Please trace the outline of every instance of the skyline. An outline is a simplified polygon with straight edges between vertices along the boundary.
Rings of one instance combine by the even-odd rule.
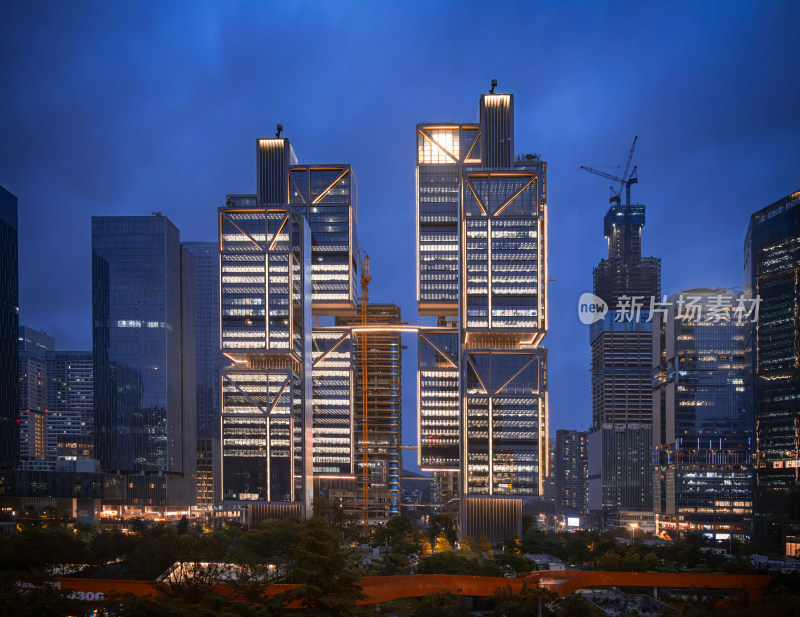
[[[552,4],[521,12],[543,35],[548,65],[530,67],[523,18],[504,25],[502,10],[479,16],[490,32],[512,27],[491,59],[467,36],[479,23],[468,9],[447,17],[456,37],[441,37],[441,26],[408,33],[403,28],[426,18],[435,26],[447,15],[441,5],[416,9],[413,18],[363,4],[349,15],[323,5],[311,16],[285,5],[286,38],[269,36],[267,11],[246,19],[223,6],[194,11],[155,7],[144,16],[122,7],[6,7],[0,30],[0,54],[16,58],[0,69],[0,79],[12,86],[0,104],[0,183],[19,198],[20,324],[48,331],[60,349],[91,349],[91,215],[146,215],[159,210],[177,225],[184,241],[215,239],[217,210],[227,194],[254,192],[252,144],[280,122],[303,160],[352,163],[359,190],[359,238],[371,261],[371,300],[398,303],[409,323],[432,324],[431,318],[416,318],[414,274],[414,125],[427,119],[473,119],[478,97],[498,78],[498,92],[514,92],[517,106],[516,152],[537,152],[548,163],[550,220],[550,330],[548,334],[551,429],[590,427],[589,330],[577,320],[577,297],[591,289],[591,270],[607,252],[602,228],[610,183],[579,169],[581,164],[618,174],[636,134],[640,184],[633,187],[632,201],[648,206],[643,242],[647,254],[662,258],[664,295],[695,287],[743,285],[743,242],[750,214],[798,189],[800,118],[792,106],[800,88],[800,63],[792,52],[790,35],[800,8],[781,2],[762,7],[726,4],[726,20],[707,7],[677,25],[667,18],[685,15],[688,2],[675,8],[627,7],[623,15],[585,7],[583,18],[596,21],[586,39],[565,11]],[[416,442],[414,398],[405,396],[403,444]],[[286,49],[287,68],[276,70],[269,51]],[[627,99],[608,96],[616,82],[631,83]],[[343,28],[354,37],[325,35],[324,25]],[[404,366],[416,365],[416,352],[409,338]],[[124,30],[100,31],[117,18]],[[413,68],[431,56],[433,71]],[[716,25],[720,30],[703,42],[700,37]],[[249,70],[256,72],[255,84],[243,80]],[[253,51],[263,53],[264,63],[253,62]],[[532,118],[547,118],[543,126],[530,124]],[[318,41],[310,47],[292,41]],[[400,32],[382,31],[392,23]],[[166,52],[176,64],[162,62]]]

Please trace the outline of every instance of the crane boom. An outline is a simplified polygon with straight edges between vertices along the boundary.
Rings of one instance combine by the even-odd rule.
[[[611,180],[618,182],[625,182],[624,178],[620,178],[616,176],[585,166],[581,166],[581,168],[592,173]]]

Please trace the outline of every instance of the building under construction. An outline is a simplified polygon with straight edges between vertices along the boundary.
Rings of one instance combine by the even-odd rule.
[[[641,235],[645,220],[645,205],[630,203],[630,186],[638,182],[636,167],[628,174],[636,143],[635,139],[622,178],[585,167],[590,172],[621,183],[618,192],[612,194],[611,205],[604,218],[604,234],[608,242],[608,255],[593,270],[593,293],[608,304],[608,312],[603,320],[591,324],[590,337],[592,352],[592,429],[589,435],[589,509],[607,521],[621,511],[652,511],[652,483],[650,453],[652,442],[652,406],[651,323],[648,317],[652,301],[659,302],[661,290],[660,258],[641,256]],[[621,202],[625,188],[625,203]]]
[[[396,329],[360,331],[358,327],[364,324],[363,313],[360,307],[355,315],[336,318],[336,327],[351,327],[355,335],[355,363],[356,368],[354,405],[355,467],[355,479],[322,479],[320,486],[321,493],[342,506],[346,513],[364,519],[364,507],[368,508],[368,522],[377,522],[400,515],[401,476],[401,333]],[[402,322],[399,306],[391,304],[367,304],[366,324],[371,325],[398,325]],[[367,503],[365,507],[363,486],[365,459],[368,472]],[[366,387],[366,417],[364,413],[363,391]],[[366,359],[362,354],[366,335]],[[365,363],[367,378],[364,384]],[[365,444],[364,429],[367,437]]]

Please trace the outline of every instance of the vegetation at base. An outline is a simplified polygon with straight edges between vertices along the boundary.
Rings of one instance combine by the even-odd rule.
[[[108,617],[164,615],[274,617],[289,614],[307,614],[316,617],[356,617],[369,614],[397,615],[401,617],[463,615],[467,605],[459,595],[444,593],[389,603],[381,607],[357,607],[361,592],[358,582],[363,576],[419,574],[455,574],[512,578],[545,566],[524,556],[545,553],[562,559],[568,567],[626,571],[753,572],[747,556],[755,550],[750,546],[732,542],[733,560],[698,535],[670,543],[621,542],[614,536],[627,537],[627,530],[604,534],[588,532],[558,533],[541,531],[526,519],[522,535],[494,545],[488,538],[457,538],[453,521],[444,515],[431,516],[427,526],[414,525],[406,518],[396,518],[366,531],[358,521],[350,520],[338,506],[319,500],[312,519],[265,520],[249,529],[235,525],[213,530],[183,520],[174,525],[128,522],[129,531],[97,531],[92,527],[46,516],[18,520],[17,533],[0,538],[0,616],[104,614]],[[800,576],[780,581],[760,603],[750,608],[734,597],[722,606],[713,595],[706,601],[667,598],[683,617],[742,617],[765,613],[800,617]],[[500,587],[493,598],[476,599],[470,607],[490,610],[500,617],[537,614],[541,603],[542,616],[593,615],[597,608],[579,595],[557,600],[539,589],[526,588],[517,593]],[[100,602],[78,602],[48,583],[54,577],[81,577],[156,581],[163,595],[147,598],[105,598]],[[265,584],[293,583],[301,586],[267,600],[262,594]],[[218,595],[215,585],[220,581],[231,584],[235,594]],[[175,577],[163,581],[164,574],[174,568]],[[291,602],[302,609],[286,609]]]

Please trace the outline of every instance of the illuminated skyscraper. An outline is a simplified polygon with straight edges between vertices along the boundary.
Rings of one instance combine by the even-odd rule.
[[[682,292],[668,298],[664,313],[658,312],[654,315],[652,337],[654,446],[653,501],[657,527],[673,536],[700,532],[718,540],[727,540],[732,536],[743,541],[749,541],[752,511],[752,421],[745,398],[745,334],[750,324],[734,315],[739,297],[720,290],[701,289]],[[684,305],[691,300],[691,314]]]
[[[49,459],[59,460],[94,459],[93,375],[93,365],[92,352],[88,351],[47,351],[46,386],[47,414],[46,418],[47,438],[47,455]]]
[[[540,496],[547,467],[546,351],[540,346],[547,330],[547,278],[545,165],[535,153],[514,157],[514,95],[489,93],[480,97],[478,123],[428,123],[416,125],[417,157],[418,306],[420,314],[439,317],[438,327],[419,332],[419,461],[421,469],[458,471],[461,475],[461,530],[465,534],[501,539],[521,530],[522,497]]]
[[[20,325],[19,332],[19,372],[20,458],[25,467],[30,467],[34,461],[43,461],[47,458],[46,413],[47,409],[46,388],[47,352],[54,350],[54,339],[45,333]]]
[[[308,223],[289,206],[289,168],[296,160],[287,138],[257,140],[257,195],[228,195],[226,206],[219,209],[221,336],[221,350],[232,363],[223,371],[221,421],[222,499],[228,501],[280,504],[283,512],[292,503],[296,515],[310,512],[312,492],[312,402],[311,239]]]
[[[17,197],[0,186],[0,358],[4,358],[0,365],[0,467],[12,467],[19,457],[18,414],[19,410],[18,387],[19,380],[18,369],[18,248],[17,225]]]
[[[556,431],[556,445],[554,454],[556,507],[557,512],[574,514],[579,513],[584,514],[588,509],[588,433],[584,431],[568,430],[561,429]]]
[[[593,292],[608,304],[609,310],[603,320],[593,323],[589,329],[592,352],[592,426],[589,436],[589,509],[605,520],[620,512],[651,512],[652,508],[652,406],[651,323],[647,320],[651,297],[659,301],[661,292],[660,259],[641,256],[641,232],[646,220],[644,205],[616,203],[608,211],[604,220],[604,234],[608,241],[608,257],[601,260],[593,273]],[[636,297],[643,308],[640,319],[627,319],[616,310],[626,298]]]
[[[748,346],[752,356],[752,362],[754,434],[756,451],[755,474],[754,534],[757,541],[766,542],[794,556],[799,556],[800,534],[800,284],[800,191],[791,194],[752,215],[745,242],[745,288],[754,297],[761,298],[758,318]]]

